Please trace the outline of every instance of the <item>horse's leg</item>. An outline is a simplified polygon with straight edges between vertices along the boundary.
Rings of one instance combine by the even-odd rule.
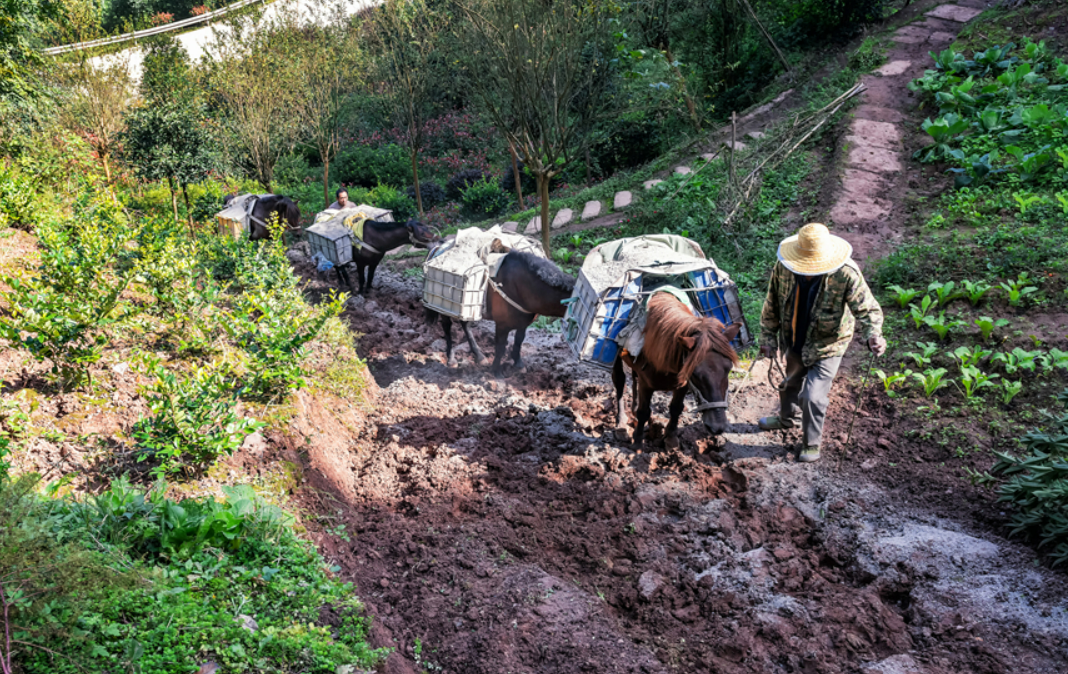
[[[677,431],[679,420],[684,408],[684,402],[687,391],[687,387],[682,387],[674,390],[671,402],[669,407],[670,419],[665,431],[665,449],[672,450],[678,449],[680,445],[677,435]]]
[[[342,280],[349,289],[351,293],[352,289],[353,291],[351,280],[348,273],[347,269],[348,265],[342,265],[337,267],[339,278],[339,286]]]
[[[451,330],[452,328],[452,318],[442,314],[441,321],[445,335],[446,345],[446,349],[447,367],[456,367],[456,359],[454,351],[454,347]]]
[[[617,358],[613,366],[612,374],[611,375],[615,394],[613,399],[609,401],[610,407],[614,402],[615,412],[615,426],[617,430],[621,429],[625,429],[628,419],[624,403],[624,397],[626,381],[626,376],[622,358]]]
[[[643,448],[645,427],[651,417],[651,403],[654,391],[651,386],[644,385],[640,381],[635,384],[637,390],[636,403],[635,402],[637,425],[634,434],[633,444],[635,448],[639,449]],[[635,374],[634,379],[639,379],[639,375]]]
[[[477,364],[481,366],[488,364],[488,360],[479,347],[474,337],[471,327],[471,321],[462,321],[461,324],[471,350]]]
[[[365,295],[364,275],[365,263],[358,259],[355,261],[357,272],[358,288],[357,292],[361,295]]]
[[[378,265],[382,258],[372,260],[369,264],[367,282],[367,287],[368,291],[372,290],[373,284],[373,280],[376,269]]]
[[[503,370],[501,363],[504,357],[507,346],[507,342],[509,329],[505,324],[499,323],[495,323],[495,333],[494,352],[495,354],[492,368],[495,375],[500,375]]]
[[[517,328],[514,336],[512,354],[514,365],[517,370],[521,370],[525,368],[525,365],[522,360],[521,349],[523,343],[525,339],[526,332],[528,326],[522,326]]]

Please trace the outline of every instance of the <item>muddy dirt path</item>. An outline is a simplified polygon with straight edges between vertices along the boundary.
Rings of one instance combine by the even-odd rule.
[[[765,360],[746,378],[739,371],[731,403],[732,431],[716,441],[705,436],[696,414],[683,414],[680,450],[637,453],[614,437],[605,404],[611,386],[606,372],[575,363],[559,335],[532,329],[523,351],[528,370],[499,379],[472,363],[466,344],[459,345],[460,369],[445,367],[440,329],[422,325],[421,282],[404,273],[404,261],[387,264],[370,299],[354,298],[346,312],[379,389],[366,427],[354,428],[326,409],[310,409],[303,504],[331,517],[329,529],[313,532],[323,552],[354,582],[374,618],[376,643],[397,648],[382,671],[475,673],[686,672],[941,674],[1068,671],[1068,619],[1065,576],[1034,565],[1035,551],[1002,538],[997,506],[946,468],[945,450],[903,438],[908,423],[868,393],[850,445],[844,443],[855,399],[851,384],[860,366],[844,373],[833,394],[821,463],[795,463],[798,436],[758,432],[756,420],[777,407]],[[882,177],[870,204],[898,202],[910,190],[906,176]],[[903,220],[892,209],[874,228],[855,232],[874,241]],[[492,326],[476,326],[482,350],[492,353]],[[666,418],[667,396],[657,396],[654,417]],[[931,48],[924,42],[906,43],[912,51]]]
[[[829,416],[827,456],[813,466],[792,462],[797,437],[757,432],[757,416],[773,409],[774,393],[761,366],[735,384],[732,431],[717,443],[705,438],[696,415],[684,415],[681,449],[638,454],[614,439],[603,403],[610,389],[607,374],[575,363],[558,335],[533,330],[524,351],[529,370],[500,380],[474,365],[463,346],[461,369],[443,365],[441,336],[422,327],[419,281],[386,269],[370,300],[354,299],[345,316],[364,335],[361,344],[379,388],[369,428],[354,434],[326,414],[312,415],[325,442],[311,443],[305,504],[332,516],[330,530],[315,534],[325,555],[339,564],[375,616],[378,644],[397,647],[384,671],[507,672],[1063,672],[1068,665],[1063,577],[1032,565],[1033,551],[1004,540],[970,514],[980,496],[953,477],[956,494],[910,494],[877,475],[915,450],[886,440],[882,413],[861,416],[858,442],[848,451],[840,446],[852,405],[849,388],[841,384]],[[480,345],[491,349],[491,326],[479,324]],[[657,416],[665,417],[667,397],[658,398]]]

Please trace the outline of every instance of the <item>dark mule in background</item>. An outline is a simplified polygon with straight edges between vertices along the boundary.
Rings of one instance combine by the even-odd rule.
[[[693,391],[705,427],[714,435],[722,434],[730,427],[726,414],[730,370],[739,360],[730,343],[740,331],[740,323],[725,328],[717,319],[695,316],[677,297],[662,291],[649,299],[643,349],[636,359],[626,352],[615,362],[612,375],[616,396],[616,428],[626,428],[627,414],[623,404],[623,396],[626,379],[623,367],[624,363],[632,370],[632,412],[636,414],[637,425],[633,438],[634,446],[642,447],[645,427],[651,416],[651,401],[654,391],[673,391],[669,408],[670,418],[665,434],[665,448],[672,449],[678,448],[677,428],[687,391]]]
[[[417,220],[410,220],[406,223],[386,222],[367,220],[364,224],[362,247],[353,246],[353,258],[357,271],[359,294],[364,294],[372,288],[374,275],[377,267],[387,252],[400,246],[409,243],[419,248],[426,248],[439,239],[437,234]],[[351,281],[345,279],[351,291]],[[365,268],[367,271],[365,284],[364,275]]]
[[[517,369],[522,369],[521,348],[527,329],[538,315],[563,317],[567,308],[562,302],[571,296],[576,279],[564,273],[552,262],[529,253],[513,251],[506,255],[487,291],[487,319],[495,321],[495,355],[493,367],[495,373],[501,373],[509,332],[515,331],[512,350],[512,358]],[[446,339],[446,354],[449,367],[456,363],[451,331],[453,319],[427,308],[427,325],[434,325],[440,316]],[[469,322],[459,321],[478,365],[484,365],[487,360],[474,339]]]
[[[277,215],[280,222],[286,222],[289,230],[300,230],[300,211],[296,202],[288,197],[277,195],[267,195],[258,198],[252,210],[249,222],[249,240],[264,240],[270,238],[270,233],[266,225],[271,219],[272,215]],[[228,206],[236,195],[229,195],[224,198],[224,207]]]

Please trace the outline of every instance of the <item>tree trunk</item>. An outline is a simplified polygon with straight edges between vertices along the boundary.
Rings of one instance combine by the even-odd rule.
[[[179,219],[177,203],[177,196],[175,182],[173,177],[168,177],[173,214],[175,223],[179,224],[180,220]]]
[[[419,180],[417,164],[417,149],[414,147],[411,148],[411,156],[413,183],[415,193],[417,208],[420,218],[425,218]]]
[[[100,152],[101,161],[105,174],[106,184],[110,190],[112,180],[108,154],[104,152]]]
[[[592,165],[588,140],[584,145],[584,149],[586,173],[586,188],[590,187],[592,182]]]
[[[189,230],[190,238],[195,238],[194,229],[194,223],[187,190],[187,184],[182,182],[181,187],[184,201],[187,213],[187,218]]]
[[[329,175],[330,161],[328,156],[324,154],[323,157],[324,161],[323,176],[324,202],[324,210],[333,202],[329,197]]]
[[[517,154],[514,146],[510,141],[509,146],[511,157],[514,181],[518,204],[518,207],[521,211],[525,209],[522,190],[522,183],[519,171]]]
[[[544,173],[540,172],[536,174],[538,186],[539,195],[541,202],[541,219],[542,241],[543,247],[547,256],[552,257],[552,253],[550,245],[550,231],[551,223],[549,219],[550,208],[549,203],[549,176]]]

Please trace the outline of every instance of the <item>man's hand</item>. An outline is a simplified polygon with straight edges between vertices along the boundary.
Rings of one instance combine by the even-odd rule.
[[[776,347],[773,345],[764,345],[760,347],[760,355],[765,358],[774,359],[776,355]]]
[[[877,356],[881,356],[886,352],[887,344],[885,339],[881,336],[874,336],[868,339],[867,344],[870,351]]]

